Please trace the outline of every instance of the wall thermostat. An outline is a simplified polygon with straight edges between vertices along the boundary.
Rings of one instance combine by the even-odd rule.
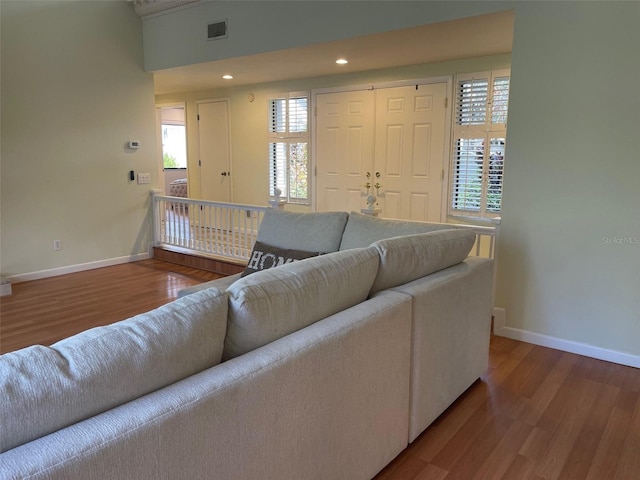
[[[140,148],[140,142],[138,141],[129,141],[128,144],[128,148],[134,150],[136,150]]]

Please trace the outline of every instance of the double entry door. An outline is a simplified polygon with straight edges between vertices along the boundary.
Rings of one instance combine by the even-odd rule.
[[[366,207],[367,194],[376,194],[382,217],[426,221],[440,221],[444,172],[446,103],[447,83],[437,83],[344,92],[318,94],[316,98],[317,113],[316,124],[316,207],[318,211],[344,210],[357,212]]]

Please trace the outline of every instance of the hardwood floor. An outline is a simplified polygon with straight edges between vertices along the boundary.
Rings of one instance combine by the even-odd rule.
[[[375,480],[442,480],[507,479],[511,480],[544,479],[578,479],[599,480],[640,478],[640,370],[499,337],[492,337],[489,371],[462,396],[413,443],[377,476]]]
[[[600,480],[640,478],[640,370],[498,337],[492,337],[489,370],[413,443],[377,476],[375,480],[572,479]],[[36,343],[48,344],[88,328],[117,321],[154,308],[175,298],[178,290],[220,276],[216,274],[155,260],[133,263],[13,285],[14,296],[0,298],[0,351],[6,352]]]
[[[160,306],[176,298],[179,290],[209,280],[221,277],[223,275],[151,259],[11,285],[14,295],[0,298],[0,354],[35,344],[49,345],[61,339],[90,328],[115,322]]]

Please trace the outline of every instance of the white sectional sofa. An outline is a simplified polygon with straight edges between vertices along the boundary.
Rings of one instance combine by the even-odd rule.
[[[487,369],[493,268],[491,260],[467,257],[476,236],[467,229],[443,229],[442,225],[387,221],[343,212],[297,214],[272,210],[266,214],[258,234],[259,243],[287,250],[301,250],[323,254],[242,277],[229,277],[186,290],[179,299],[161,308],[109,326],[92,329],[48,347],[34,346],[0,356],[0,479],[349,479],[372,479]]]

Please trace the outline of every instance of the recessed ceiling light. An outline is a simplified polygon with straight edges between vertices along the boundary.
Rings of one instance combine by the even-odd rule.
[[[341,59],[337,59],[336,62],[338,64],[343,65],[348,63],[348,60],[347,60],[343,58],[339,58]]]
[[[229,74],[224,74],[222,78],[228,80],[235,78],[233,76]]]

